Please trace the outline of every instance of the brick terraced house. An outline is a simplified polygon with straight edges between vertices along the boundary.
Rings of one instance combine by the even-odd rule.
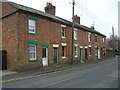
[[[71,60],[72,52],[71,54],[72,46],[72,22],[69,21],[56,16],[55,15],[55,9],[57,8],[50,3],[47,3],[47,5],[45,8],[45,12],[40,11],[32,8],[21,5],[11,2],[3,2],[2,5],[2,19],[1,17],[2,23],[2,50],[5,50],[7,53],[7,66],[6,66],[8,70],[19,70],[37,68],[52,65],[66,62],[70,62]],[[74,61],[80,61],[96,59],[100,59],[104,57],[106,53],[106,36],[95,30],[94,27],[89,28],[80,24],[80,19],[81,18],[76,15],[74,17],[75,21],[74,36]]]

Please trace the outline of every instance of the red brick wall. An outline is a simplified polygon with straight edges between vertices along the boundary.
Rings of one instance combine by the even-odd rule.
[[[42,49],[41,44],[45,43],[49,44],[48,50],[49,54],[48,53],[49,57],[48,55],[49,59],[49,62],[54,62],[53,59],[53,44],[59,44],[59,49],[58,47],[59,55],[59,61],[65,61],[63,60],[62,59],[62,50],[61,52],[62,48],[61,43],[67,43],[67,58],[69,61],[71,57],[70,54],[71,50],[70,52],[71,46],[70,47],[71,43],[71,39],[70,41],[71,37],[71,29],[68,25],[66,28],[66,39],[62,39],[61,36],[61,23],[51,22],[50,20],[40,17],[30,14],[25,15],[27,14],[20,13],[19,15],[20,17],[19,28],[20,26],[19,39],[20,37],[19,44],[19,55],[21,63],[20,61],[19,63],[20,65],[25,64],[42,63]],[[28,45],[30,45],[26,42],[29,40],[36,40],[38,41],[37,48],[37,56],[38,62],[28,62],[29,58],[29,54]],[[32,35],[28,34],[28,16],[30,16],[37,17],[36,24],[37,25],[36,28],[36,33],[37,33],[36,35]]]
[[[9,2],[2,2],[2,16],[5,16],[10,14],[16,11],[17,11],[17,9],[11,5],[9,4],[7,3]]]
[[[58,60],[61,61],[67,61],[71,60],[71,55],[72,33],[72,27],[66,25],[66,32],[65,30],[66,35],[66,39],[62,39],[61,36],[61,25],[65,25],[66,24],[51,21],[50,19],[47,19],[41,16],[40,18],[40,16],[29,13],[20,12],[12,15],[8,17],[3,19],[3,41],[3,49],[7,51],[8,55],[8,69],[22,69],[28,67],[41,67],[42,65],[42,49],[41,44],[45,43],[49,44],[48,51],[48,60],[53,63],[53,44],[58,44],[59,46],[58,50],[59,54]],[[91,33],[92,37],[92,40],[90,44],[88,41],[88,32],[77,28],[78,34],[78,40],[74,40],[74,44],[78,44],[78,58],[75,59],[80,60],[80,46],[86,46],[91,45],[92,47],[92,56],[89,56],[88,54],[88,59],[94,59],[95,57],[95,46],[104,47],[106,48],[106,43],[103,44],[102,41],[103,36],[99,35],[97,35],[98,39],[96,44],[94,37],[95,33]],[[33,40],[38,41],[37,48],[37,56],[38,62],[29,62],[29,57],[28,40]],[[28,34],[28,16],[32,16],[37,18],[36,21],[36,35],[32,35]],[[66,50],[67,55],[67,59],[62,59],[62,47],[61,43],[67,43],[67,52]],[[12,9],[9,10],[8,8],[8,12],[4,10],[4,14],[14,11],[15,11],[15,8],[11,7],[8,4],[8,7]],[[85,59],[85,48],[83,48],[83,59]]]
[[[18,18],[17,20],[18,16],[18,13],[15,14],[3,19],[2,22],[2,49],[7,51],[7,59],[8,69],[13,69],[14,67],[15,65],[16,67],[18,60],[17,62],[18,58]]]

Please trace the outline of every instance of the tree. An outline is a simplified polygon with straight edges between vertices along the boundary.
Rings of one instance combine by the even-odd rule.
[[[119,39],[117,35],[112,36],[114,35],[111,35],[109,39],[108,37],[106,41],[107,46],[106,44],[108,50],[109,49],[118,50],[119,49],[120,51],[120,37]],[[118,45],[119,45],[119,46],[118,47]]]

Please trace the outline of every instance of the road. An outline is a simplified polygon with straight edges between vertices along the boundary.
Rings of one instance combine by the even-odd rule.
[[[3,83],[3,88],[118,88],[118,60],[116,59],[112,59],[114,60],[110,60],[99,63],[89,66],[88,66],[81,68],[77,68],[77,67],[74,69],[58,72],[53,73],[40,76],[27,79],[22,80],[18,80],[10,82],[7,82]]]

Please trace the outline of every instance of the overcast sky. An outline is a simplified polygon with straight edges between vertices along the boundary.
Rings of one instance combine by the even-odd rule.
[[[118,34],[118,1],[120,1],[120,0],[75,0],[76,3],[75,8],[75,15],[77,15],[81,17],[81,24],[87,26],[87,27],[91,27],[94,24],[96,30],[100,32],[108,37],[112,34],[112,25],[114,28],[115,34]],[[46,2],[49,2],[56,6],[56,16],[57,16],[61,17],[70,21],[72,21],[72,0],[10,0],[8,1],[16,2],[16,3],[31,7],[38,10],[43,11],[44,11],[44,7],[46,6]]]

